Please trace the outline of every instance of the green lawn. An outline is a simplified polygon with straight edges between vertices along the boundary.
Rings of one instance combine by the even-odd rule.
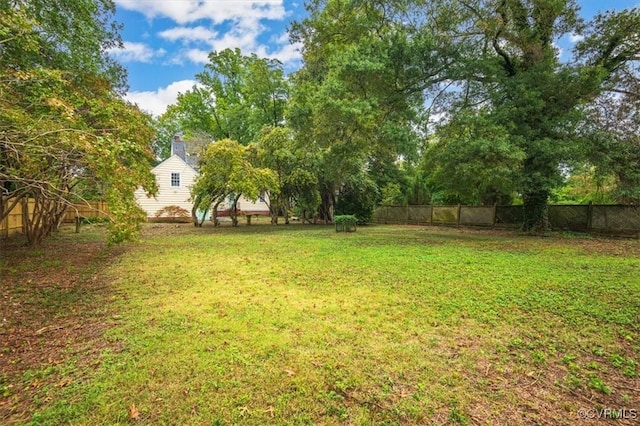
[[[50,400],[35,405],[32,424],[161,424],[174,425],[355,424],[575,424],[581,409],[640,409],[638,382],[640,355],[640,243],[636,240],[606,240],[571,237],[532,238],[514,234],[431,228],[379,226],[359,227],[356,233],[337,233],[328,226],[249,226],[193,229],[190,225],[148,225],[139,244],[128,247],[104,273],[113,280],[108,319],[115,324],[102,339],[107,341],[91,368],[69,369],[69,385],[49,387]]]

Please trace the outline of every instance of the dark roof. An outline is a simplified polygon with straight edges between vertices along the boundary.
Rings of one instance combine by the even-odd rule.
[[[186,151],[186,143],[178,139],[172,141],[172,155],[176,155],[184,161],[190,166],[195,169],[197,165],[197,159],[193,156],[189,156]]]

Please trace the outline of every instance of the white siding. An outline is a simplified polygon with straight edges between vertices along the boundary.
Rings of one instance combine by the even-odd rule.
[[[159,190],[156,197],[148,197],[142,189],[138,189],[135,193],[136,198],[141,208],[146,211],[148,217],[155,217],[157,211],[165,207],[173,205],[179,206],[191,212],[193,204],[189,201],[190,195],[190,188],[198,174],[193,168],[176,155],[174,155],[169,158],[158,165],[152,171],[155,175]],[[180,173],[180,187],[171,187],[171,173]]]
[[[256,212],[269,212],[269,208],[266,202],[258,199],[255,203],[248,199],[243,196],[241,196],[237,206],[239,210],[245,211]],[[230,206],[228,200],[224,200],[226,201],[219,205],[218,210],[221,211],[229,208]]]

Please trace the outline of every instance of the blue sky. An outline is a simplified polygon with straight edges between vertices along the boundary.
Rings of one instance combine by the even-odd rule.
[[[194,76],[204,68],[208,52],[239,47],[244,54],[255,53],[260,56],[276,58],[283,62],[287,70],[294,70],[301,65],[299,46],[293,45],[288,40],[287,27],[291,21],[303,18],[306,13],[303,0],[116,0],[116,20],[124,25],[122,33],[125,48],[110,53],[128,69],[130,89],[127,98],[155,116],[161,114],[169,104],[174,103],[178,93],[188,91],[195,83]],[[628,8],[639,5],[639,0],[578,0],[584,17],[588,19],[600,10]],[[573,39],[567,37],[559,42],[561,49],[570,49]]]

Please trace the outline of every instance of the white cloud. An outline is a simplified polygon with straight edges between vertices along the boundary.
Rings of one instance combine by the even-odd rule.
[[[161,18],[168,18],[180,25],[160,32],[159,37],[171,42],[181,42],[186,48],[181,50],[167,62],[171,64],[183,64],[187,61],[200,64],[208,62],[207,54],[202,49],[203,42],[210,51],[221,51],[228,48],[238,48],[245,54],[255,53],[261,56],[276,57],[284,62],[295,61],[300,58],[295,48],[289,45],[287,33],[271,42],[276,44],[270,47],[259,44],[258,39],[267,28],[261,21],[266,20],[283,21],[289,14],[285,9],[283,0],[167,0],[159,1],[115,0],[119,7],[144,14],[148,19]],[[221,34],[215,27],[222,24],[230,29]],[[197,26],[191,28],[188,24],[198,22]],[[202,24],[208,22],[210,26]]]
[[[167,106],[175,103],[178,95],[192,89],[198,83],[193,80],[183,80],[174,82],[163,88],[159,88],[155,91],[128,92],[125,99],[139,106],[139,108],[155,116],[159,116],[166,111]]]
[[[261,55],[263,56],[277,59],[284,64],[290,64],[295,63],[301,61],[302,57],[301,52],[302,47],[302,43],[297,43],[293,44],[287,43],[286,45],[282,46],[279,50],[271,52],[266,55]]]
[[[174,0],[152,1],[126,0],[116,0],[116,4],[125,9],[142,13],[148,18],[165,17],[173,20],[180,24],[190,23],[205,19],[211,20],[215,23],[220,23],[230,20],[259,20],[263,19],[280,20],[286,18],[286,13],[283,0],[216,0],[212,1],[192,0]]]
[[[176,27],[163,31],[158,34],[160,37],[170,41],[176,41],[180,40],[184,42],[195,42],[199,41],[208,42],[214,39],[218,36],[218,33],[202,26],[192,27]]]
[[[143,43],[129,42],[124,41],[122,49],[114,48],[109,50],[108,53],[121,62],[142,62],[147,63],[151,62],[153,58],[165,55],[166,51],[163,49],[159,49],[155,50]]]
[[[228,48],[233,49],[238,48],[245,54],[254,53],[261,57],[275,58],[286,64],[298,62],[301,58],[300,50],[301,44],[290,44],[288,34],[286,32],[276,37],[272,37],[270,46],[259,44],[257,40],[264,28],[258,23],[239,22],[233,29],[223,34],[218,33],[201,26],[192,28],[186,27],[177,27],[161,32],[159,36],[170,41],[181,41],[186,45],[203,43],[207,46],[208,50],[195,47],[181,50],[168,62],[172,64],[183,64],[187,61],[197,64],[204,64],[208,62],[208,54],[212,51],[219,52]]]
[[[204,64],[208,63],[208,56],[209,52],[199,49],[188,49],[183,55],[192,62],[198,64]]]
[[[572,43],[576,43],[584,40],[584,36],[579,34],[571,34],[569,35],[569,39]]]

